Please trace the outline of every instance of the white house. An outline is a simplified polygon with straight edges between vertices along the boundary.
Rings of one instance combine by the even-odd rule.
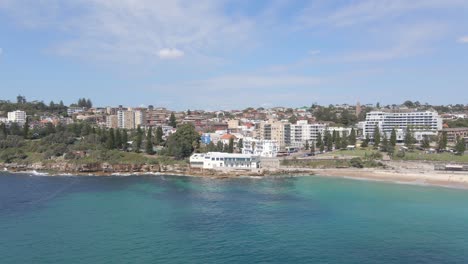
[[[223,170],[227,170],[231,169],[234,170],[238,169],[249,170],[259,168],[260,160],[258,156],[247,154],[239,154],[216,152],[209,152],[207,153],[197,153],[193,154],[190,158],[190,166],[193,168],[214,169]]]

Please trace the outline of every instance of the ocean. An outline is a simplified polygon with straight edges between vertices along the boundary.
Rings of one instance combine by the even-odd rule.
[[[438,187],[407,185],[322,177],[210,179],[174,176],[121,176],[101,177],[79,176],[48,176],[0,172],[0,263],[236,263],[468,263],[468,191]]]

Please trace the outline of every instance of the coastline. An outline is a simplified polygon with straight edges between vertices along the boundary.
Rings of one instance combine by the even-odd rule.
[[[105,176],[175,176],[196,177],[212,179],[251,178],[259,179],[266,178],[282,178],[303,176],[308,177],[313,176],[339,178],[358,180],[375,181],[400,184],[427,186],[434,186],[461,189],[468,189],[468,173],[464,172],[449,172],[428,170],[426,169],[406,167],[401,165],[395,168],[364,168],[360,169],[356,168],[282,168],[278,170],[271,171],[265,170],[256,173],[248,171],[237,171],[227,172],[208,170],[201,171],[199,170],[175,168],[166,168],[163,170],[138,170],[134,171],[122,170],[104,171],[100,170],[94,171],[66,171],[37,169],[34,167],[25,167],[5,166],[5,164],[0,164],[2,171],[10,173],[18,173],[31,174],[39,176]]]
[[[427,186],[434,186],[461,189],[468,189],[468,173],[448,172],[433,172],[410,170],[400,171],[381,169],[315,169],[314,171],[317,176],[363,180],[385,182],[400,184]]]

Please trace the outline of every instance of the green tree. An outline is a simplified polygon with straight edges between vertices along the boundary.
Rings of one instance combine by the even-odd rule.
[[[243,139],[242,138],[238,140],[237,146],[240,151],[242,151],[243,145]]]
[[[288,123],[295,124],[296,124],[298,119],[297,118],[295,115],[291,115],[288,120],[290,122]]]
[[[340,145],[341,149],[346,149],[348,145],[348,137],[344,136],[341,138],[341,140]]]
[[[391,132],[390,141],[391,142],[389,142],[392,147],[395,147],[396,146],[397,138],[396,131],[394,127]]]
[[[23,136],[26,140],[29,136],[29,118],[26,117],[26,118],[23,128]]]
[[[366,136],[362,143],[361,142],[361,147],[363,148],[367,148],[369,144],[370,140],[369,136],[367,133]]]
[[[378,149],[381,141],[381,135],[379,127],[376,124],[374,131],[373,140],[374,138],[374,148],[377,149]]]
[[[140,126],[138,126],[137,129],[135,144],[135,148],[136,148],[135,150],[136,152],[140,152],[141,146],[142,144],[143,132]]]
[[[127,150],[128,138],[127,130],[125,129],[123,129],[121,135],[122,141],[121,139],[122,144],[122,148],[123,150]]]
[[[348,139],[350,145],[356,145],[356,140],[357,142],[356,135],[356,130],[355,132],[354,128],[352,128]]]
[[[155,141],[156,145],[158,145],[162,144],[163,140],[163,131],[161,126],[159,126],[156,128]]]
[[[234,140],[232,136],[229,140],[229,142],[227,150],[228,153],[233,153],[234,151]]]
[[[166,142],[168,154],[178,159],[182,159],[188,157],[193,153],[195,149],[199,148],[200,144],[200,135],[196,131],[193,125],[189,124],[183,124],[178,128],[176,132],[171,135]]]
[[[145,150],[147,154],[152,155],[154,154],[152,138],[152,127],[150,126],[147,131],[146,140],[146,146]]]
[[[4,123],[0,123],[0,139],[3,139],[7,137],[8,133],[6,125]]]
[[[325,138],[324,142],[326,146],[328,151],[329,151],[333,150],[333,146],[332,137],[331,133],[327,130],[325,133]]]
[[[122,137],[120,130],[121,129],[116,129],[115,132],[115,144],[116,148],[121,149],[123,148]]]
[[[322,134],[320,132],[317,134],[317,138],[316,147],[321,149],[321,148],[323,145]],[[322,149],[321,151],[323,151]]]
[[[115,147],[115,140],[114,129],[112,128],[110,128],[108,134],[106,143],[106,147],[109,149],[114,149]]]
[[[216,151],[219,152],[223,152],[223,147],[224,149],[223,143],[222,141],[218,141],[216,147]]]
[[[187,111],[187,115],[191,115],[192,114],[189,108]]]
[[[337,139],[337,134],[338,134],[336,130],[333,130],[332,137],[333,144],[334,142],[336,144],[338,142]]]
[[[304,147],[305,150],[309,150],[310,146],[309,147],[309,142],[310,141],[306,140]]]
[[[429,136],[425,135],[424,137],[423,135],[423,139],[421,143],[421,147],[425,149],[431,148],[430,147],[430,140]]]
[[[410,149],[414,148],[413,144],[414,144],[416,140],[415,139],[412,132],[410,127],[408,126],[407,126],[404,139],[404,143],[406,147]]]
[[[457,139],[455,147],[455,149],[458,155],[463,155],[466,150],[466,144],[463,137],[458,136]]]
[[[174,128],[178,127],[177,126],[176,118],[173,112],[172,112],[169,119],[169,126],[172,126]]]
[[[446,149],[447,148],[447,144],[448,140],[447,137],[447,133],[448,132],[444,131],[439,135],[438,144],[438,150],[441,151]]]
[[[316,150],[314,142],[310,145],[310,154],[311,152],[314,156],[316,151]]]
[[[383,138],[381,144],[381,151],[386,152],[388,152],[389,148],[389,141],[387,135],[388,134],[384,132],[383,134]]]
[[[340,133],[337,132],[335,136],[335,148],[338,149],[341,147],[341,138]]]

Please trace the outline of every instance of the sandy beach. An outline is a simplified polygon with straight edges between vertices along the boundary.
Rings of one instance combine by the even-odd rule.
[[[348,168],[344,169],[315,169],[311,170],[315,175],[322,176],[336,177],[357,179],[366,180],[382,181],[405,184],[426,185],[440,186],[454,188],[459,188],[468,189],[468,173],[458,172],[443,172],[429,171],[407,170],[368,169],[357,169]]]

